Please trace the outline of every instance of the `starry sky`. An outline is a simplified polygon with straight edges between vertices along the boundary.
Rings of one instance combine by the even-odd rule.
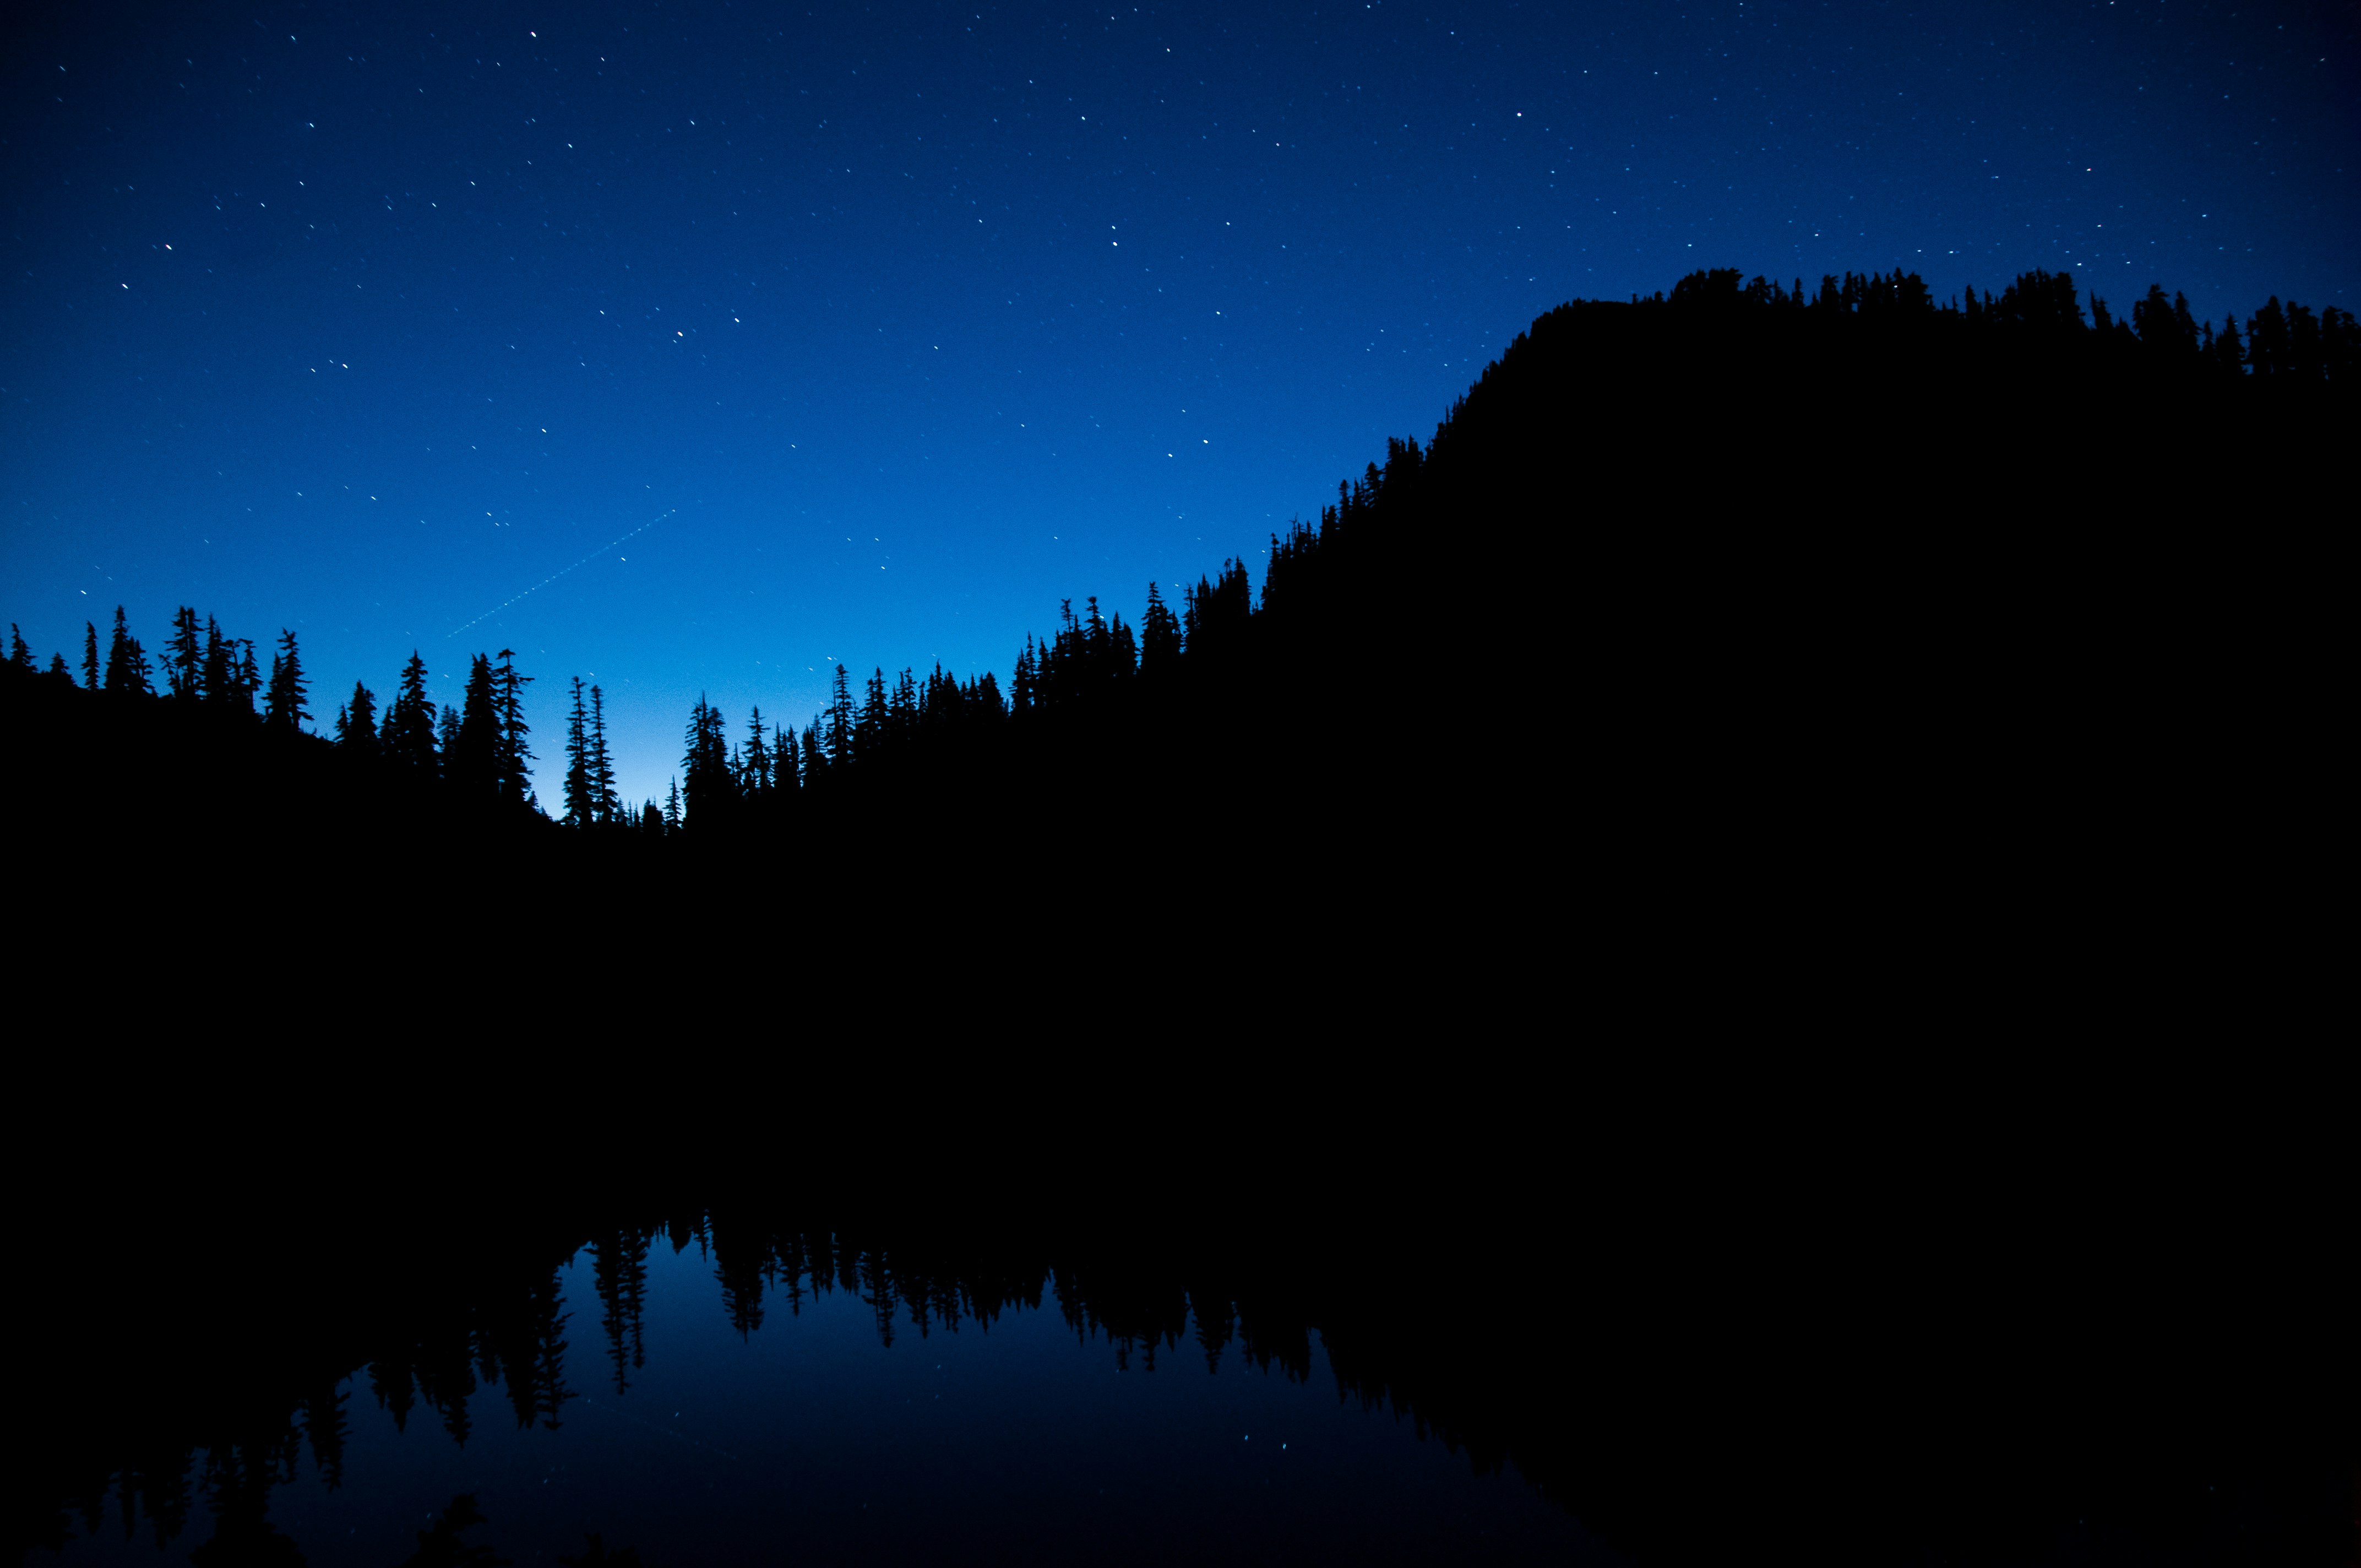
[[[1148,584],[1192,580],[1328,498],[1394,434],[1426,436],[1453,397],[1537,313],[1567,298],[1655,291],[1697,266],[1793,277],[1906,267],[1945,296],[2065,267],[2120,308],[2159,281],[2213,321],[2278,295],[2361,309],[2361,6],[2171,0],[1281,5],[87,5],[5,24],[5,291],[0,294],[0,599],[45,662],[122,604],[152,650],[183,602],[258,640],[298,632],[323,725],[357,677],[382,696],[414,647],[453,701],[469,652],[512,646],[530,673],[544,801],[555,799],[568,676],[605,686],[627,795],[662,795],[697,696],[801,725],[822,702],[832,664],[1007,672],[1021,639],[1087,593],[1135,620]]]

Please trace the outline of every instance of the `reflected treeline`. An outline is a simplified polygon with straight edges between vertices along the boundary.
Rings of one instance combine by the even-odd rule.
[[[794,1333],[794,1319],[826,1297],[859,1301],[884,1349],[1047,1310],[1121,1369],[1147,1376],[1183,1360],[1213,1375],[1311,1378],[1323,1357],[1340,1398],[1444,1442],[1482,1473],[1510,1471],[1638,1558],[1720,1560],[1747,1539],[1806,1540],[1833,1559],[2015,1556],[2051,1550],[2080,1516],[2108,1508],[2165,1531],[2225,1528],[2189,1515],[2216,1487],[2240,1486],[2244,1522],[2287,1561],[2334,1561],[2340,1526],[2319,1488],[2350,1431],[2350,1358],[2317,1360],[2334,1331],[2280,1330],[2312,1362],[2279,1366],[2281,1394],[2232,1398],[2178,1327],[2127,1328],[2123,1300],[2093,1312],[2087,1340],[2059,1320],[2012,1324],[2000,1297],[1959,1286],[1942,1308],[1857,1310],[1871,1298],[1913,1299],[1956,1266],[1882,1251],[1873,1272],[1826,1255],[1819,1278],[1701,1231],[1671,1235],[1651,1252],[1616,1246],[1592,1214],[1537,1229],[1534,1216],[1408,1210],[1376,1224],[1303,1235],[1284,1213],[1239,1210],[1228,1222],[1121,1220],[979,1226],[845,1222],[741,1199],[713,1207],[609,1212],[588,1223],[486,1226],[475,1243],[443,1251],[410,1243],[392,1278],[333,1259],[262,1281],[214,1258],[225,1307],[163,1364],[129,1341],[87,1332],[68,1346],[80,1366],[126,1363],[115,1402],[61,1418],[54,1442],[18,1462],[27,1474],[13,1524],[19,1550],[105,1529],[177,1541],[202,1497],[214,1522],[198,1562],[301,1561],[269,1520],[270,1490],[311,1465],[330,1486],[342,1479],[352,1399],[374,1401],[407,1431],[424,1414],[460,1444],[496,1409],[521,1427],[557,1427],[577,1387],[598,1376],[623,1391],[645,1363],[650,1253],[696,1251],[712,1270],[721,1312],[741,1335]],[[597,1294],[601,1354],[573,1368],[560,1288],[570,1260]],[[2268,1410],[2279,1443],[2259,1473],[2216,1454],[2194,1471],[2188,1456]],[[258,1334],[250,1319],[262,1302],[302,1302],[309,1316]],[[2062,1262],[2043,1275],[2062,1301],[2079,1288]],[[2341,1414],[2319,1426],[2319,1397]]]
[[[560,1408],[571,1393],[565,1382],[566,1314],[559,1310],[560,1282],[555,1269],[472,1299],[466,1315],[423,1322],[418,1332],[385,1342],[368,1365],[368,1386],[379,1403],[404,1431],[415,1408],[423,1402],[454,1440],[464,1444],[473,1428],[469,1401],[484,1384],[500,1384],[517,1425],[557,1428]]]
[[[1185,1354],[1216,1375],[1249,1368],[1301,1382],[1334,1325],[1308,1313],[1301,1290],[1206,1260],[1180,1269],[1040,1237],[950,1242],[791,1224],[741,1206],[610,1222],[540,1243],[538,1260],[522,1265],[489,1253],[452,1257],[439,1271],[412,1266],[389,1311],[313,1280],[293,1289],[325,1312],[368,1321],[309,1322],[285,1337],[249,1334],[235,1344],[200,1335],[180,1353],[201,1358],[208,1398],[176,1400],[170,1380],[199,1368],[148,1365],[166,1387],[126,1391],[148,1400],[88,1424],[34,1462],[33,1511],[16,1518],[16,1547],[60,1546],[72,1530],[148,1532],[160,1546],[179,1540],[202,1497],[216,1534],[195,1551],[198,1561],[301,1561],[269,1520],[269,1493],[311,1466],[330,1488],[343,1482],[352,1398],[371,1400],[407,1432],[422,1415],[463,1445],[495,1404],[518,1427],[556,1428],[574,1392],[561,1273],[567,1259],[583,1264],[598,1299],[607,1376],[620,1393],[644,1364],[650,1250],[695,1248],[710,1262],[723,1312],[740,1333],[776,1332],[822,1297],[855,1298],[873,1318],[881,1348],[943,1333],[986,1330],[1014,1311],[1054,1310],[1083,1344],[1103,1343],[1118,1368],[1152,1374],[1163,1359]],[[1341,1396],[1406,1417],[1492,1470],[1529,1457],[1471,1415],[1407,1381],[1371,1346],[1341,1354],[1329,1343]],[[218,1282],[231,1294],[256,1288],[231,1273]],[[1548,1490],[1546,1462],[1527,1473]]]

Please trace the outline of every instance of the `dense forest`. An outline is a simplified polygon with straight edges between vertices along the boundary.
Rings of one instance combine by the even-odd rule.
[[[1167,602],[1153,586],[1136,625],[1088,597],[1017,650],[1010,677],[837,669],[830,703],[801,725],[694,706],[678,777],[661,802],[619,798],[599,686],[570,683],[562,742],[537,754],[512,652],[475,654],[459,704],[437,707],[414,652],[381,696],[363,683],[329,699],[313,691],[291,631],[269,653],[184,608],[156,654],[124,622],[87,629],[78,662],[13,641],[5,671],[6,731],[45,767],[10,769],[18,820],[48,819],[65,841],[185,850],[189,822],[210,822],[214,843],[398,819],[580,861],[585,845],[602,867],[735,866],[752,846],[788,845],[825,861],[850,841],[934,869],[987,860],[1018,841],[1104,864],[1148,855],[1180,825],[1197,844],[1253,843],[1262,866],[1337,887],[1371,877],[1374,841],[1399,843],[1408,823],[1458,822],[1447,853],[1415,857],[1422,875],[1504,853],[1542,852],[1573,788],[1607,817],[1712,817],[1713,777],[1734,764],[1786,774],[1883,734],[1894,756],[1932,743],[1925,717],[1939,707],[1968,730],[1999,721],[2096,752],[2090,728],[2059,718],[2060,684],[2098,677],[2098,646],[2161,633],[2147,618],[2201,577],[2228,602],[2302,587],[2246,580],[2268,553],[2244,551],[2235,532],[2352,510],[2353,471],[2324,444],[2361,403],[2361,329],[2348,312],[2271,302],[2217,327],[2156,287],[2120,314],[2060,272],[1938,303],[1916,274],[1827,277],[1816,291],[1719,269],[1645,300],[1568,302],[1534,322],[1447,413],[1427,444],[1398,439],[1312,519],[1271,537],[1258,594],[1241,555]],[[156,762],[178,769],[174,811],[158,813],[146,780]],[[2097,728],[2123,729],[2146,698],[2132,682]]]

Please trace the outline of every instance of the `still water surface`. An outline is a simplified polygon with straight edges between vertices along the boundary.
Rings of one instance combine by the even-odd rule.
[[[418,1378],[419,1396],[398,1422],[412,1373],[379,1365],[356,1371],[336,1387],[342,1424],[322,1400],[291,1427],[269,1484],[253,1484],[270,1528],[218,1542],[224,1467],[258,1469],[252,1456],[196,1455],[185,1521],[164,1541],[145,1508],[127,1539],[120,1498],[48,1561],[72,1564],[269,1560],[388,1567],[409,1561],[453,1498],[471,1494],[483,1518],[459,1539],[521,1564],[582,1557],[589,1532],[653,1565],[771,1561],[1431,1561],[1611,1563],[1618,1560],[1510,1467],[1489,1475],[1389,1409],[1344,1396],[1316,1333],[1295,1367],[1251,1354],[1225,1322],[1192,1312],[1185,1333],[1115,1339],[1049,1292],[978,1315],[771,1268],[754,1297],[742,1277],[727,1288],[701,1232],[676,1247],[660,1233],[602,1276],[592,1246],[560,1266],[534,1352]]]

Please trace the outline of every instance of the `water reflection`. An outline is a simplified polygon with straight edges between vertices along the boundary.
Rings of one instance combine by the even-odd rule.
[[[286,1391],[138,1464],[108,1454],[104,1486],[50,1541],[70,1563],[156,1560],[156,1545],[195,1563],[723,1562],[798,1543],[806,1555],[1193,1558],[1320,1552],[1404,1560],[1457,1550],[1494,1560],[1608,1559],[1574,1521],[1485,1454],[1473,1465],[1436,1443],[1403,1398],[1355,1378],[1305,1321],[1229,1289],[1035,1247],[948,1248],[791,1227],[719,1211],[608,1223],[532,1263],[492,1252],[411,1293],[401,1312],[355,1312],[366,1354],[340,1366],[273,1356],[247,1368],[246,1392]],[[575,1346],[576,1326],[595,1321],[598,1344]]]
[[[1848,1246],[1793,1261],[1735,1234],[1636,1227],[1611,1251],[1605,1208],[1561,1227],[1524,1208],[1390,1209],[1356,1229],[1275,1202],[1200,1205],[1197,1219],[1111,1200],[1081,1214],[878,1223],[868,1207],[739,1199],[710,1208],[487,1209],[463,1226],[392,1209],[366,1225],[289,1223],[276,1238],[163,1225],[132,1246],[93,1225],[60,1277],[78,1288],[23,1338],[27,1443],[9,1503],[12,1540],[66,1562],[355,1563],[453,1561],[707,1563],[761,1558],[1284,1559],[1729,1562],[1767,1543],[1827,1561],[2351,1562],[2353,1359],[2334,1293],[2255,1293],[2275,1335],[2222,1331],[2196,1310],[2157,1318],[2141,1275],[2082,1265],[2084,1241],[2024,1264],[2021,1239],[1965,1268],[1949,1247]]]

